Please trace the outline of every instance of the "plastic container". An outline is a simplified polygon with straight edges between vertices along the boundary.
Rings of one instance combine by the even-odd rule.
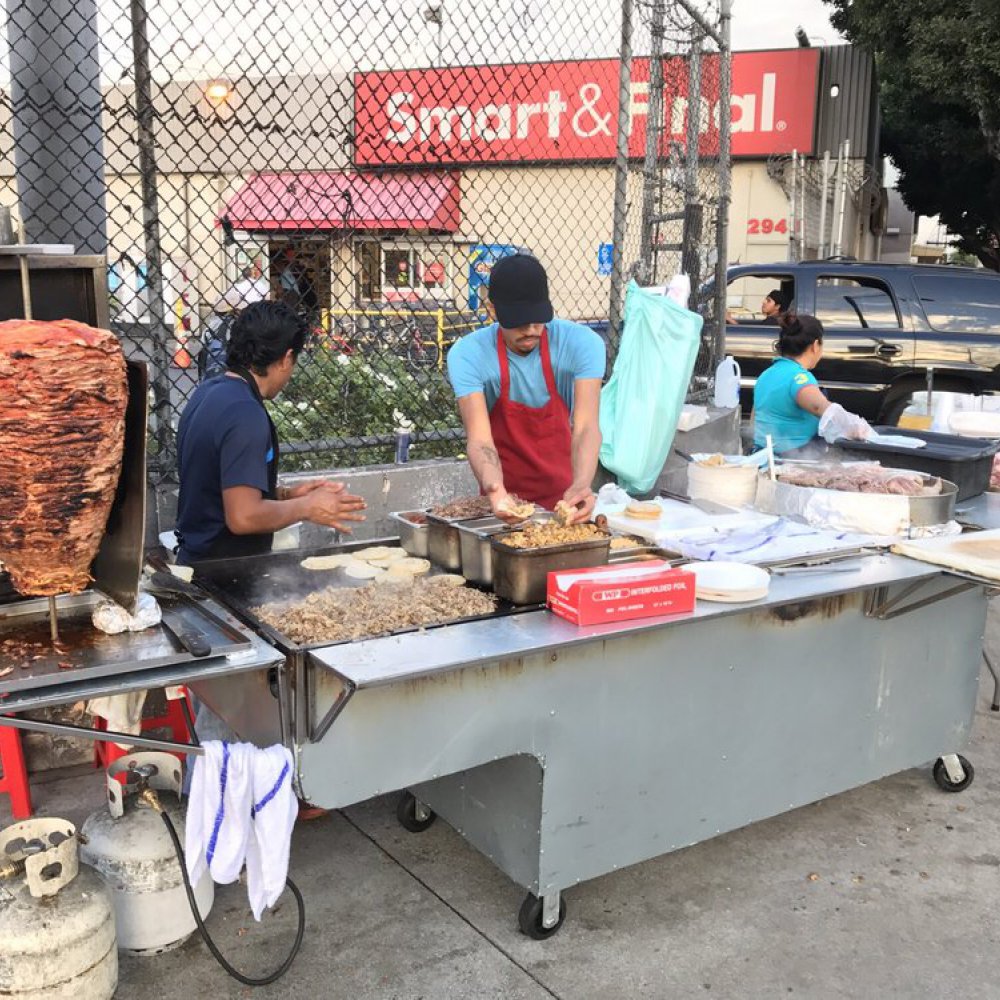
[[[740,507],[752,505],[756,499],[757,481],[757,467],[750,465],[735,465],[707,466],[693,462],[688,464],[688,497],[699,500],[708,500],[732,507]]]
[[[987,439],[1000,438],[1000,413],[987,411],[956,411],[951,414],[949,421],[949,428],[952,433],[964,437]]]
[[[873,428],[876,432],[918,438],[926,441],[926,446],[918,449],[897,448],[864,442],[838,441],[837,446],[846,456],[877,460],[886,467],[907,469],[939,477],[958,486],[957,502],[979,495],[988,490],[994,457],[1000,449],[1000,441],[890,427],[877,426]]]
[[[717,366],[715,374],[714,405],[719,408],[732,409],[739,406],[739,396],[741,371],[739,365],[732,356],[726,356],[722,362]]]

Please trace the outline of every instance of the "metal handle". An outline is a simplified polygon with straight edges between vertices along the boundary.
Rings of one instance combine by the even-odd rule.
[[[876,349],[875,353],[881,357],[893,357],[902,353],[902,349],[898,344],[882,343]]]

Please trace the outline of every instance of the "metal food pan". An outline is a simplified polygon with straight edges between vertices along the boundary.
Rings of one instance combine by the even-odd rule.
[[[511,526],[497,517],[487,517],[461,523],[457,525],[459,536],[461,556],[461,572],[466,579],[480,586],[491,587],[493,582],[492,569],[493,562],[491,540],[493,535],[506,530]],[[539,523],[552,519],[554,515],[547,512],[538,512],[527,520]]]
[[[664,560],[674,563],[679,561],[677,554],[654,545],[645,545],[627,549],[609,549],[608,564],[619,564],[639,561]]]
[[[444,518],[428,512],[428,558],[434,563],[451,572],[459,572],[462,566],[461,548],[458,525],[482,518]]]
[[[587,568],[608,564],[611,536],[576,543],[529,549],[518,549],[504,545],[498,536],[506,532],[499,532],[491,536],[493,580],[493,588],[496,596],[517,605],[542,603],[546,600],[547,578],[550,572]]]
[[[820,503],[826,511],[842,514],[843,523],[854,523],[869,512],[873,515],[896,515],[910,527],[922,527],[948,523],[954,516],[958,486],[946,480],[941,480],[942,492],[936,495],[917,497],[893,494],[848,492],[818,487],[803,486],[770,479],[762,471],[758,483],[757,509],[763,512],[781,515],[803,515],[815,503]],[[899,470],[921,477],[926,481],[938,478],[910,470]]]
[[[422,524],[414,523],[407,518],[414,514],[420,514],[427,518],[428,510],[392,512],[389,517],[397,523],[401,547],[411,556],[427,558],[429,553],[429,527],[426,521]]]

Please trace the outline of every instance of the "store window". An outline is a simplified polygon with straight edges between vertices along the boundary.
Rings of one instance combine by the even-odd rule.
[[[818,277],[816,284],[816,317],[827,327],[839,329],[898,329],[902,326],[900,314],[888,286],[877,279],[863,278]]]
[[[359,244],[359,294],[363,299],[371,301],[415,301],[427,298],[445,300],[451,298],[452,273],[450,252],[447,247],[423,246],[402,246],[396,243],[382,245],[372,242]]]

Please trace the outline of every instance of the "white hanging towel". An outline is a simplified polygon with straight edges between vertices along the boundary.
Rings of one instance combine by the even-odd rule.
[[[298,803],[292,787],[293,757],[285,746],[277,745],[255,752],[253,768],[253,793],[252,830],[246,857],[249,901],[255,918],[259,921],[264,909],[275,904],[283,891],[287,877],[292,832],[298,813]]]
[[[185,836],[185,851],[188,873],[193,885],[197,884],[207,868],[216,884],[230,884],[238,879],[245,862],[248,841],[251,833],[252,781],[252,745],[209,741],[203,744],[204,754],[196,758],[189,796]]]
[[[245,864],[247,871],[248,893],[255,918],[259,921],[265,907],[274,905],[283,890],[287,876],[291,836],[297,814],[297,801],[292,787],[293,759],[287,748],[277,745],[262,750],[248,743],[204,742],[205,754],[196,758],[189,796],[185,838],[185,852],[189,877],[194,885],[207,868],[215,882],[226,885],[237,880]]]

